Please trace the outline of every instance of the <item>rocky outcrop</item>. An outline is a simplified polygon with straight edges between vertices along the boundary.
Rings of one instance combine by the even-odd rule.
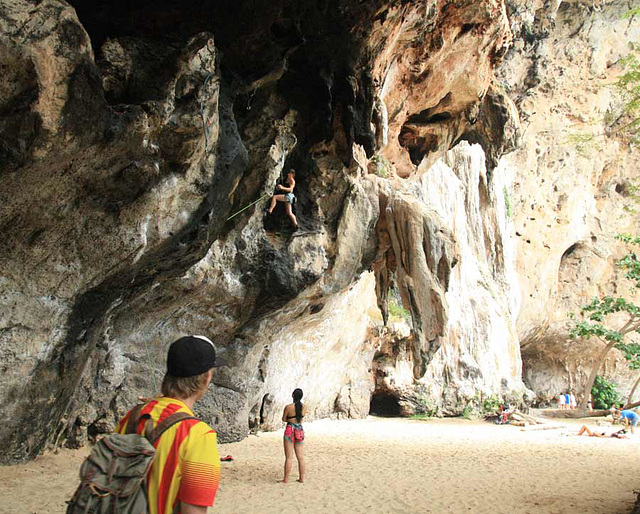
[[[513,258],[515,251],[512,226],[508,221],[504,191],[507,170],[499,166],[491,175],[487,172],[485,155],[480,146],[464,143],[451,151],[415,184],[414,194],[422,205],[428,205],[442,225],[437,225],[443,233],[455,235],[455,253],[447,253],[448,236],[438,238],[445,252],[428,251],[425,244],[417,248],[432,257],[449,255],[449,266],[442,265],[448,261],[443,258],[433,268],[434,279],[440,286],[429,292],[432,300],[444,300],[445,311],[431,308],[431,313],[446,312],[446,316],[432,326],[441,331],[436,340],[440,347],[427,364],[424,375],[415,377],[413,339],[418,331],[414,329],[410,337],[403,333],[384,342],[375,359],[377,375],[376,394],[396,398],[401,413],[425,412],[455,414],[472,402],[482,403],[479,399],[498,396],[520,401],[530,394],[521,383],[521,365],[516,323],[519,301],[518,278],[515,272]],[[435,294],[444,290],[442,297]]]

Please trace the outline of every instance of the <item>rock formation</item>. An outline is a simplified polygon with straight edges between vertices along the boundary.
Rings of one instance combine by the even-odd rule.
[[[504,158],[504,165],[514,170],[510,192],[512,213],[518,242],[517,266],[522,302],[518,319],[518,335],[522,349],[524,381],[535,391],[540,401],[550,400],[563,390],[575,389],[579,393],[601,344],[597,341],[570,341],[567,336],[567,313],[576,312],[596,295],[611,294],[633,298],[637,291],[625,282],[615,264],[626,252],[626,248],[614,239],[617,233],[637,233],[638,217],[628,193],[628,184],[638,180],[638,154],[619,130],[623,123],[620,98],[613,84],[622,71],[621,59],[628,54],[630,44],[639,41],[640,23],[637,18],[624,17],[630,8],[626,2],[606,1],[602,2],[552,2],[535,12],[535,19],[518,10],[511,14],[512,25],[522,32],[497,74],[518,107],[524,129],[521,144],[518,149]],[[602,368],[602,373],[614,378],[625,396],[637,377],[617,351]]]
[[[561,127],[573,123],[582,94],[600,98],[603,111],[614,98],[574,86],[575,97],[555,89],[577,80],[588,61],[594,74],[608,74],[607,59],[618,59],[625,41],[638,36],[629,28],[610,34],[614,47],[590,51],[607,25],[597,21],[621,15],[624,2],[609,2],[597,13],[578,3],[527,3],[515,0],[383,2],[261,2],[82,2],[9,0],[0,6],[0,157],[0,221],[4,238],[0,320],[2,462],[30,458],[50,444],[75,444],[108,430],[138,396],[157,393],[168,343],[185,333],[208,334],[230,363],[219,370],[198,414],[215,424],[222,441],[240,440],[252,429],[275,429],[293,388],[302,386],[311,417],[367,415],[372,394],[394,399],[403,413],[434,409],[449,415],[494,394],[519,399],[529,394],[522,381],[521,341],[527,384],[540,392],[539,375],[571,376],[549,365],[562,306],[575,307],[594,288],[573,280],[580,255],[589,255],[606,279],[613,278],[613,256],[602,253],[610,227],[631,226],[633,217],[619,223],[622,206],[614,187],[630,178],[630,156],[614,164],[621,141],[595,157],[582,158],[571,145],[552,147],[548,123]],[[261,211],[278,177],[295,168],[299,232],[293,232],[281,210],[266,218]],[[389,288],[397,288],[410,317],[408,329],[387,330]],[[562,42],[566,53],[554,55],[550,48]],[[578,166],[589,166],[585,176],[573,171]]]

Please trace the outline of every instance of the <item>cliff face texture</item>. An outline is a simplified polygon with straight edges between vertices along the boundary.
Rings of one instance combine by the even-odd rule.
[[[365,417],[372,397],[392,399],[403,413],[430,409],[452,415],[492,394],[521,400],[535,392],[543,395],[580,380],[592,351],[567,353],[562,316],[598,291],[614,288],[615,231],[632,228],[638,219],[624,211],[624,185],[637,173],[634,158],[621,138],[610,138],[588,156],[557,134],[595,124],[617,102],[614,92],[602,86],[621,71],[616,62],[639,33],[624,15],[627,2],[606,2],[597,9],[578,2],[533,4],[518,1],[242,2],[83,2],[8,0],[0,5],[0,224],[4,241],[0,256],[0,402],[0,446],[4,463],[31,457],[50,444],[75,443],[109,430],[138,397],[158,393],[168,343],[186,333],[209,335],[227,360],[197,413],[214,424],[222,441],[242,439],[252,429],[274,429],[294,387],[302,387],[311,416]],[[295,168],[299,231],[293,232],[281,206],[268,218],[262,211],[278,177]],[[408,313],[410,329],[393,330],[388,305],[389,293],[397,290]]]
[[[638,302],[637,291],[614,264],[627,252],[626,247],[615,240],[616,233],[638,233],[638,204],[630,196],[630,186],[640,178],[638,152],[631,149],[621,129],[628,120],[622,114],[622,101],[613,85],[623,69],[621,61],[640,37],[640,21],[625,16],[630,7],[626,2],[607,1],[598,3],[562,2],[536,12],[537,22],[532,24],[522,15],[520,28],[524,36],[513,47],[498,74],[519,109],[523,130],[522,142],[518,149],[503,159],[504,165],[512,170],[511,207],[518,245],[516,264],[522,302],[518,319],[518,334],[522,351],[524,380],[542,401],[555,397],[559,392],[573,389],[580,393],[602,344],[598,341],[572,341],[567,338],[567,313],[576,311],[595,297],[607,294],[625,296]],[[613,377],[625,398],[638,375],[628,369],[623,357],[615,351],[603,367],[600,373]]]

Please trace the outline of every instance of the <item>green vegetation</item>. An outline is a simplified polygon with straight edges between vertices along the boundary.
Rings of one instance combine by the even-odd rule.
[[[410,416],[409,415],[409,419],[416,420],[425,420],[430,419],[434,417],[434,414],[430,413],[417,413]]]
[[[635,45],[628,56],[619,61],[624,68],[624,72],[613,85],[621,99],[620,107],[612,111],[607,111],[602,121],[606,127],[604,133],[576,133],[567,135],[567,142],[576,147],[578,154],[587,158],[591,153],[602,151],[601,139],[608,136],[619,135],[626,135],[629,139],[630,144],[636,147],[640,147],[640,47]],[[640,14],[640,8],[635,8],[627,13],[627,18]]]
[[[503,191],[505,204],[506,212],[507,215],[510,219],[512,216],[511,205],[510,201],[510,197],[508,188],[504,185]]]
[[[626,133],[631,137],[631,143],[637,147],[640,147],[640,61],[638,53],[638,46],[634,46],[632,53],[621,61],[626,71],[619,78],[616,84],[617,89],[621,94],[623,101],[622,116],[629,120],[617,130]]]
[[[379,176],[383,178],[387,178],[391,171],[391,165],[387,159],[383,156],[379,154],[375,154],[371,159],[370,162],[374,164],[376,168],[374,173]]]
[[[572,133],[567,136],[566,142],[576,148],[578,155],[584,158],[588,158],[592,152],[601,152],[603,149],[602,145],[598,142],[598,135],[590,133]]]
[[[415,391],[411,399],[413,404],[416,406],[414,414],[410,416],[410,419],[427,419],[438,415],[438,409],[435,400],[423,386],[419,386]]]
[[[484,399],[482,405],[482,411],[486,414],[494,413],[498,411],[500,407],[504,402],[502,398],[496,395],[493,395]]]
[[[472,419],[476,419],[478,418],[478,414],[477,410],[475,410],[467,404],[463,409],[460,415],[461,415],[462,418],[470,420]]]
[[[393,321],[404,321],[410,323],[411,321],[411,312],[403,307],[400,292],[395,284],[389,288],[389,300],[388,302],[390,319]]]
[[[621,399],[614,383],[609,381],[601,376],[597,375],[592,389],[593,403],[593,409],[609,409],[612,405],[617,404]]]

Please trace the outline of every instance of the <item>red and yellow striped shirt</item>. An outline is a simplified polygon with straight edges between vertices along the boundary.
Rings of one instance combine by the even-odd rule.
[[[217,447],[217,433],[205,423],[198,420],[188,419],[173,425],[155,443],[156,457],[149,472],[148,482],[149,514],[171,514],[179,502],[202,506],[213,506],[220,479],[220,462]],[[185,412],[193,416],[192,411],[181,401],[173,398],[161,397],[150,402],[142,409],[141,414],[150,414],[154,427],[160,422],[176,412]],[[119,423],[116,432],[125,433],[131,411]],[[142,434],[144,430],[144,419],[137,428],[137,433]]]

